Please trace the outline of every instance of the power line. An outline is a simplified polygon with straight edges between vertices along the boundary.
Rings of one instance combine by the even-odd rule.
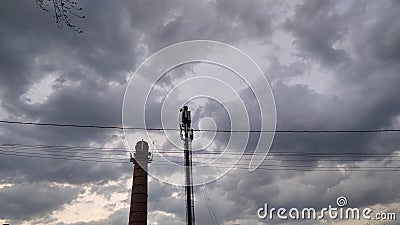
[[[0,152],[22,154],[35,154],[43,156],[72,157],[86,159],[115,160],[124,160],[127,156],[127,152],[120,149],[116,155],[116,150],[102,151],[95,152],[87,148],[81,149],[77,147],[71,147],[63,146],[62,150],[58,147],[54,148],[51,146],[46,146],[46,148],[39,148],[35,145],[30,146],[26,145],[9,144],[3,145],[0,144]],[[335,154],[326,156],[312,155],[303,151],[304,155],[293,154],[285,155],[268,155],[265,161],[268,162],[319,162],[317,163],[330,162],[346,163],[353,162],[353,163],[366,161],[379,162],[385,161],[388,162],[400,162],[400,155],[386,154],[363,155],[361,152],[359,155],[341,155]],[[195,154],[195,164],[209,164],[216,163],[216,159],[220,162],[232,160],[236,161],[239,163],[249,162],[250,157],[244,157],[249,155],[231,155],[227,153],[221,156],[217,155],[213,158],[214,155],[206,155],[201,153]],[[176,155],[160,155],[152,153],[156,160],[160,162],[173,161],[176,159],[181,159],[181,157]],[[157,160],[159,156],[163,160]],[[107,149],[118,149],[116,148],[104,148]],[[97,150],[102,148],[92,148]],[[45,145],[38,145],[41,147]]]
[[[393,132],[400,132],[400,129],[377,129],[355,130],[274,130],[276,131],[270,130],[237,130],[215,129],[216,130],[208,129],[193,129],[193,131],[204,132],[214,132],[229,133],[233,132],[242,133],[370,133]],[[17,121],[1,120],[0,119],[0,123],[10,124],[25,125],[45,126],[60,127],[83,128],[111,129],[128,130],[135,130],[158,131],[178,131],[181,129],[175,128],[153,128],[131,127],[113,126],[91,125],[70,124],[52,123],[30,122]]]
[[[381,172],[400,171],[400,167],[349,167],[351,168],[345,167],[341,167],[331,166],[327,167],[309,166],[292,166],[270,165],[262,165],[258,167],[257,168],[257,169],[264,170],[281,170],[304,171],[326,171],[337,172],[342,170],[345,171],[362,171]],[[245,167],[241,167],[237,165],[231,167],[223,164],[216,164],[211,167],[218,169],[241,169],[248,170],[248,164],[240,164]],[[156,164],[158,163],[152,165],[168,166],[171,166],[171,164]]]
[[[85,161],[105,162],[120,163],[125,163],[126,161],[122,158],[113,158],[95,157],[75,156],[59,154],[48,154],[34,153],[15,151],[9,151],[5,152],[0,149],[0,155],[22,156],[31,157],[43,158],[58,159],[63,159]],[[269,167],[295,168],[326,168],[324,169],[338,168],[335,166],[319,166],[297,165],[288,166],[284,165],[262,164],[260,168]],[[400,169],[400,167],[385,167],[377,166],[379,167],[357,166],[346,166],[346,169],[360,169],[358,168],[365,169]],[[219,168],[218,166],[225,165],[221,163],[210,162],[212,163],[206,163],[205,165],[214,167]],[[171,161],[173,163],[183,166],[181,162]],[[247,165],[247,163],[237,163],[236,166]],[[156,162],[164,162],[166,161],[153,160]],[[172,165],[170,164],[154,164],[157,165]]]
[[[48,159],[71,160],[89,162],[120,163],[126,163],[127,151],[122,148],[106,148],[85,146],[85,147],[53,145],[35,145],[17,144],[0,144],[0,155],[22,157],[43,158]],[[272,155],[273,159],[268,157],[266,161],[282,162],[287,161],[310,162],[318,162],[320,166],[308,165],[283,165],[265,164],[261,165],[260,169],[275,170],[324,171],[337,171],[341,168],[331,165],[321,165],[321,163],[328,162],[352,162],[356,163],[355,158],[361,161],[399,161],[400,155],[394,155],[390,153],[348,153],[344,152],[338,153],[327,153],[305,152],[297,153],[281,151],[276,153],[283,153],[276,155]],[[400,171],[400,167],[385,167],[379,166],[371,167],[356,165],[358,166],[348,166],[348,163],[344,169],[345,171]],[[170,163],[183,164],[179,161],[170,160],[169,164],[164,164],[169,157],[179,159],[182,157],[173,156],[165,156],[166,160],[153,160],[160,163],[154,163],[154,165],[171,165]],[[220,154],[222,152],[203,152],[196,153],[195,156],[202,164],[201,160],[209,160],[206,153],[216,153]],[[247,161],[251,158],[241,158],[233,169],[247,169],[247,167],[242,168],[239,166],[248,166]],[[217,168],[231,168],[220,162],[213,162],[203,162],[203,164]],[[235,159],[228,156],[238,157],[237,152],[224,152],[225,155],[219,157],[219,159]],[[308,158],[313,156],[320,157],[341,157],[340,160],[336,160],[320,158]],[[124,154],[116,155],[114,151]],[[165,148],[162,152],[169,153]],[[253,154],[250,153],[244,156],[249,156]],[[182,153],[181,150],[176,152]]]
[[[207,193],[205,189],[205,185],[202,185],[201,187],[203,194],[204,198],[205,198],[208,209],[210,214],[212,218],[215,222],[218,225],[219,225],[218,219],[217,218],[215,214],[209,198]]]
[[[89,156],[76,155],[66,154],[60,154],[62,153],[57,154],[51,153],[39,152],[35,152],[17,151],[10,150],[4,151],[5,150],[0,150],[0,152],[8,153],[23,154],[27,154],[43,156],[48,156],[63,157],[67,157],[85,159],[95,159],[114,160],[120,160],[118,159],[124,160],[124,158],[107,157]],[[125,158],[126,160],[126,157]]]
[[[13,124],[24,125],[28,125],[47,126],[65,127],[84,128],[91,128],[110,129],[127,129],[129,128],[124,128],[117,126],[109,126],[91,125],[87,125],[69,124],[51,123],[30,122],[17,121],[0,120],[0,123]]]
[[[10,143],[2,143],[4,144],[0,144],[0,146],[9,147],[17,146],[20,147],[27,147],[46,148],[60,148],[79,149],[100,150],[122,150],[125,152],[127,152],[126,148],[122,147],[103,147],[85,146],[76,146],[58,145],[51,145],[33,144],[28,144]],[[155,150],[157,149],[153,149],[151,150]]]
[[[22,150],[36,152],[42,151],[47,152],[59,152],[63,153],[64,152],[69,153],[92,154],[110,154],[114,155],[117,154],[121,154],[125,155],[130,152],[125,149],[121,148],[112,148],[86,147],[64,146],[39,145],[30,145],[10,144],[0,144],[0,149]]]
[[[317,171],[336,172],[341,170],[348,171],[358,171],[381,172],[395,172],[400,171],[400,167],[366,167],[362,166],[358,167],[340,168],[333,166],[295,166],[273,165],[262,165],[256,169],[263,170],[269,170],[274,171],[272,170],[293,171]],[[25,157],[46,159],[67,160],[87,162],[115,163],[120,164],[129,163],[128,161],[118,160],[105,160],[101,158],[94,159],[96,158],[87,159],[57,156],[48,156],[27,154],[15,153],[0,152],[0,155],[4,155],[20,157]],[[248,165],[246,164],[239,164],[233,167],[226,166],[223,164],[212,164],[213,168],[226,169],[237,169],[246,170],[249,168],[246,166],[241,168],[240,165]],[[171,164],[153,163],[153,165],[166,165],[171,166]],[[179,161],[175,163],[180,163]]]
[[[114,155],[118,154],[125,157],[128,152],[125,148],[99,147],[81,146],[50,145],[33,145],[10,143],[5,144],[0,144],[0,149],[8,149],[22,151],[27,151],[36,152],[40,151],[56,153],[71,153],[105,155]],[[352,160],[359,158],[365,160],[370,160],[370,158],[389,158],[397,158],[394,160],[400,160],[400,154],[394,153],[373,153],[357,152],[359,153],[351,152],[335,152],[331,153],[321,152],[300,152],[278,151],[269,152],[266,159],[269,160],[280,160],[276,157],[285,157],[285,159],[291,157],[300,158],[292,161],[302,161],[325,160],[320,157],[329,157],[348,158]],[[256,156],[264,157],[264,154],[258,153],[247,152],[217,151],[210,152],[208,151],[193,151],[194,158],[203,159],[213,159],[212,156],[216,155],[216,159],[236,159],[240,156]],[[181,154],[183,150],[177,149],[149,149],[157,151],[152,153],[155,156],[159,156],[165,158],[181,158],[180,156],[176,156],[174,153]],[[341,161],[346,159],[334,159],[329,161]],[[239,160],[250,160],[250,158],[243,157]],[[308,159],[300,159],[304,157]]]
[[[23,154],[19,154],[3,152],[0,152],[0,155],[4,155],[20,157],[38,158],[45,159],[52,159],[65,160],[78,161],[87,162],[91,162],[110,163],[131,163],[128,161],[120,161],[104,160],[90,159],[72,158],[68,157],[46,156],[37,155]]]
[[[33,149],[41,149],[45,150],[49,149],[53,149],[77,151],[87,151],[102,150],[95,153],[113,152],[130,153],[125,147],[105,147],[83,146],[52,145],[36,144],[5,143],[0,144],[0,148],[10,148]],[[379,153],[357,152],[307,152],[280,151],[269,151],[268,155],[307,155],[332,155],[357,156],[392,156],[392,153]],[[229,155],[259,155],[264,156],[264,153],[243,152],[235,151],[228,151],[202,150],[200,151],[193,151],[193,154],[198,155],[212,155],[216,154]],[[156,150],[155,154],[156,153],[160,153],[164,154],[175,153],[181,154],[183,150],[178,148],[171,149],[161,148],[151,148],[148,150]],[[400,154],[397,154],[393,156],[400,156]]]
[[[340,168],[336,165],[327,166],[321,165],[316,166],[312,165],[283,165],[265,164],[261,164],[260,167],[274,167],[274,166],[286,168],[293,168],[291,167],[302,168]],[[400,169],[400,165],[398,166],[351,166],[347,166],[344,168],[356,169],[360,168],[367,169]],[[197,168],[199,168],[207,166],[226,166],[226,164],[219,162],[208,162],[210,163],[206,163],[198,165],[197,164]],[[240,165],[244,165],[245,166],[249,164],[247,163],[236,163],[231,166],[227,166],[227,168],[229,168]],[[182,162],[172,161],[170,162],[173,163],[183,166]]]
[[[165,191],[167,185],[165,184],[164,183],[161,191],[153,206],[152,211],[155,211],[158,206],[158,204],[161,198]],[[176,168],[177,167],[172,167],[172,170],[171,168],[170,174],[172,174]]]

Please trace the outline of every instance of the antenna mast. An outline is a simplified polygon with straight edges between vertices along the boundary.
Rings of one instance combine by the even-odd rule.
[[[188,225],[195,225],[194,204],[193,182],[192,177],[192,153],[190,149],[191,147],[191,143],[193,139],[193,130],[191,127],[191,112],[189,111],[187,106],[184,106],[180,109],[181,115],[180,134],[181,138],[184,142],[184,151],[186,176],[185,177],[186,207],[186,220]]]

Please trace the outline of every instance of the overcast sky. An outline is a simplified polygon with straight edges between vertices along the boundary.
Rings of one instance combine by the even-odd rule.
[[[145,59],[160,49],[179,42],[198,39],[224,42],[241,50],[256,62],[269,82],[275,99],[278,130],[345,130],[400,129],[400,2],[395,0],[369,1],[360,0],[348,1],[315,0],[299,1],[236,1],[226,0],[190,1],[76,0],[86,19],[72,18],[73,23],[82,29],[84,33],[77,33],[64,25],[60,30],[55,23],[52,5],[48,4],[48,12],[43,11],[30,0],[2,0],[0,10],[0,120],[111,126],[122,126],[122,107],[125,90],[134,72]],[[335,133],[309,134],[277,133],[270,152],[310,152],[321,153],[315,157],[302,157],[302,161],[279,161],[270,156],[254,173],[247,170],[248,159],[244,158],[236,168],[214,182],[194,189],[196,197],[195,206],[197,224],[215,224],[209,211],[210,204],[219,224],[321,224],[321,221],[260,220],[256,217],[257,209],[267,203],[273,207],[326,207],[330,204],[335,205],[337,196],[346,196],[351,207],[367,207],[388,212],[396,212],[399,218],[400,186],[399,171],[352,171],[350,168],[399,167],[400,132],[382,133]],[[133,168],[130,163],[107,163],[45,158],[59,154],[70,159],[88,154],[97,158],[111,157],[129,162],[129,154],[119,150],[126,148],[122,130],[15,125],[0,123],[0,223],[25,224],[78,225],[127,224]],[[231,85],[247,107],[252,128],[259,128],[260,112],[254,106],[257,102],[251,92],[234,73],[215,65],[200,63],[178,67],[168,72],[159,80],[147,101],[146,122],[151,127],[161,127],[160,109],[166,94],[182,81],[204,75],[218,77]],[[149,179],[148,224],[185,224],[184,190],[180,187],[164,183],[154,178]],[[232,123],[243,122],[230,119],[228,114],[217,101],[205,98],[191,100],[195,128],[202,119],[205,127],[229,128]],[[174,148],[160,132],[152,133],[152,140],[133,132],[135,138],[148,140],[153,148],[169,149]],[[180,177],[181,171],[163,169],[154,162],[150,166],[150,173],[173,179]],[[227,146],[229,136],[217,133],[209,148],[219,149]],[[345,158],[333,157],[337,153],[353,153],[379,155],[384,157]],[[59,149],[33,146],[90,146],[89,151],[73,148]],[[340,221],[326,220],[325,224],[365,224],[366,221]],[[166,112],[166,120],[177,120],[177,111]],[[247,150],[251,152],[258,135],[251,137]],[[370,224],[398,224],[394,221],[374,221]],[[278,170],[269,170],[271,164],[285,166]],[[301,166],[309,171],[283,169]],[[44,158],[15,156],[28,153]],[[241,140],[232,140],[234,145],[240,146]],[[320,171],[325,166],[334,171]],[[240,101],[232,96],[232,102]],[[19,144],[12,148],[8,144]]]

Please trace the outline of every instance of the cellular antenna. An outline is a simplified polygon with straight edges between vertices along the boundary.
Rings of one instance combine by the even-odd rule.
[[[180,110],[181,114],[180,135],[181,138],[184,142],[184,146],[185,168],[185,181],[186,203],[186,220],[188,225],[195,225],[194,202],[193,184],[192,171],[192,159],[191,144],[193,140],[193,130],[191,127],[191,112],[189,111],[187,106],[183,106]]]

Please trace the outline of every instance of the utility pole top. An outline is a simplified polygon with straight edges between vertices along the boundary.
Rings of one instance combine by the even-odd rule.
[[[189,111],[187,106],[183,106],[180,110],[181,114],[181,122],[180,127],[181,135],[181,139],[184,140],[187,138],[189,138],[191,142],[193,139],[193,130],[191,127],[191,112]]]

